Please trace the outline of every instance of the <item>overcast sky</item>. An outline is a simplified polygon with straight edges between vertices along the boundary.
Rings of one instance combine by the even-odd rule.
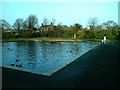
[[[26,0],[26,2],[25,2],[21,0],[16,0],[18,2],[15,2],[15,0],[10,0],[12,1],[10,2],[7,1],[9,0],[2,0],[2,2],[0,2],[0,8],[2,5],[2,8],[0,9],[2,13],[2,16],[0,16],[0,19],[4,19],[10,23],[11,24],[13,24],[16,19],[19,18],[23,18],[24,20],[31,14],[36,15],[39,21],[39,24],[41,24],[43,20],[44,17],[47,17],[50,21],[52,18],[56,19],[56,24],[58,24],[60,22],[69,26],[69,25],[73,25],[75,23],[79,23],[83,25],[84,27],[87,26],[87,22],[89,18],[95,17],[98,18],[100,24],[101,23],[106,22],[106,21],[111,20],[116,21],[114,22],[118,23],[118,1],[120,0],[99,0],[101,1],[95,0],[90,0],[93,2],[91,2],[87,0],[83,0],[81,1],[75,0],[64,2],[60,0],[61,1],[53,2],[56,0],[49,0],[51,1],[45,0],[47,2],[43,2],[43,0],[41,0],[38,3],[38,0],[29,0],[32,2],[28,2],[28,0]]]

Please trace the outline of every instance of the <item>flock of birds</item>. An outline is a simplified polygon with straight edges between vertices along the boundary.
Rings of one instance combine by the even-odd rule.
[[[11,63],[11,66],[15,66],[21,68],[19,67],[23,67],[23,65],[21,64],[19,64],[20,59],[18,59],[19,55],[17,55],[17,59],[16,59],[15,63]],[[31,51],[32,50],[28,49],[28,54],[31,58],[32,56],[32,60],[34,57],[35,59],[35,55],[32,55]],[[72,50],[68,50],[65,52],[69,53],[67,52],[72,53]],[[8,48],[9,51],[13,51],[13,49]],[[30,64],[34,64],[31,62],[27,63]],[[50,42],[53,43],[55,42]],[[19,52],[18,50],[17,52]],[[63,42],[62,43],[63,45]],[[31,59],[30,59],[30,60],[31,60]]]
[[[15,63],[12,63],[9,65],[19,67],[23,67],[23,65],[21,64],[19,64],[20,59],[16,59]],[[33,56],[30,49],[28,49],[28,55],[31,57],[35,58],[34,54]],[[12,49],[8,48],[9,51],[14,51]],[[29,64],[33,64],[35,63],[29,62],[27,63]],[[17,58],[19,58],[19,55],[17,55]],[[16,51],[19,52],[19,50]],[[33,59],[28,59],[31,60]]]
[[[22,64],[16,64],[21,60],[17,59],[16,58],[16,63],[11,63],[11,66],[22,67],[23,67]],[[8,48],[9,51],[14,51],[12,49]],[[19,57],[19,56],[20,55],[16,56]],[[18,52],[19,52],[19,51],[18,50]]]

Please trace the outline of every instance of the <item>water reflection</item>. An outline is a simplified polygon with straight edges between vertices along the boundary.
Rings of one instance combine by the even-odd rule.
[[[4,42],[2,45],[3,48],[2,53],[2,62],[3,66],[17,69],[22,70],[29,71],[35,73],[37,73],[45,75],[50,75],[52,74],[69,63],[73,61],[81,55],[88,51],[92,48],[96,46],[97,45],[90,42],[59,42],[55,43],[43,42],[37,42],[29,41],[25,42],[21,41],[22,42]]]

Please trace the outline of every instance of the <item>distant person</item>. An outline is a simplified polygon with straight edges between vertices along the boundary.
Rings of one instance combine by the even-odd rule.
[[[105,35],[103,40],[104,44],[106,44],[106,37]]]

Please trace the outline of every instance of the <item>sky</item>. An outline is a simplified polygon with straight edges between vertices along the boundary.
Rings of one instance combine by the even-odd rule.
[[[22,18],[25,20],[28,16],[32,14],[32,15],[36,15],[39,21],[39,24],[40,26],[43,21],[43,18],[46,17],[47,17],[49,21],[51,21],[53,17],[56,21],[56,24],[61,23],[64,25],[72,25],[76,23],[80,23],[84,27],[86,27],[89,19],[90,18],[96,17],[98,20],[98,24],[100,24],[109,20],[112,20],[118,23],[118,2],[119,0],[100,0],[101,1],[95,0],[90,0],[92,1],[85,0],[77,1],[79,0],[74,0],[63,2],[62,0],[58,1],[52,0],[44,0],[44,3],[43,0],[29,0],[29,3],[28,0],[25,1],[21,0],[11,0],[11,2],[7,0],[2,0],[0,3],[0,11],[3,13],[0,15],[0,19],[4,19],[10,23],[12,25],[15,21],[18,18]]]

